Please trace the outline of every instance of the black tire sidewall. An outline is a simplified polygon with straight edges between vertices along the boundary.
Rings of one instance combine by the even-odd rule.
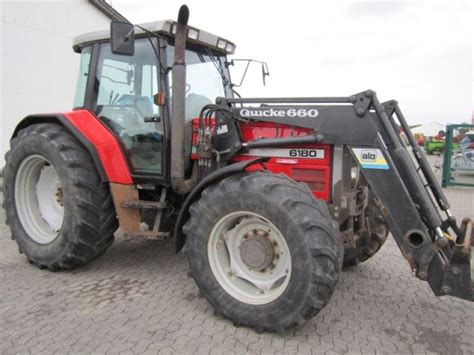
[[[22,144],[16,146],[12,149],[5,175],[5,184],[6,188],[5,193],[13,202],[13,208],[8,208],[7,212],[10,216],[9,220],[17,242],[19,246],[28,256],[31,260],[41,260],[41,263],[48,263],[49,260],[53,260],[64,251],[68,243],[68,238],[73,235],[72,230],[72,219],[74,215],[75,206],[73,204],[74,189],[71,185],[70,172],[56,146],[50,141],[39,135],[30,135],[22,138]],[[57,237],[49,243],[45,244],[38,243],[31,238],[25,230],[21,222],[17,211],[18,207],[15,198],[15,186],[17,173],[20,166],[24,160],[33,155],[39,155],[48,161],[53,167],[58,175],[62,185],[63,192],[64,214],[62,227]]]
[[[264,194],[260,194],[253,191],[227,191],[215,198],[208,199],[199,209],[206,211],[199,224],[198,230],[191,231],[187,238],[188,244],[186,249],[193,274],[204,294],[210,294],[209,301],[226,316],[234,320],[234,322],[264,329],[272,329],[276,323],[285,326],[296,323],[294,319],[290,319],[292,315],[297,314],[300,309],[305,306],[313,275],[312,256],[301,230],[295,223],[290,212],[282,205],[275,205],[275,201]],[[291,256],[292,269],[289,282],[283,294],[270,303],[262,305],[251,305],[239,301],[225,291],[214,276],[209,263],[208,250],[208,242],[211,231],[217,221],[227,214],[236,211],[248,211],[258,214],[275,225],[283,236],[288,246]]]

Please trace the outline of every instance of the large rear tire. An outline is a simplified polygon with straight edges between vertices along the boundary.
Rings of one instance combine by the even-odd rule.
[[[65,269],[84,264],[103,254],[114,241],[113,234],[118,226],[112,199],[107,185],[102,182],[88,153],[70,133],[58,124],[35,124],[21,130],[11,142],[11,150],[5,155],[6,163],[4,173],[4,207],[6,214],[6,222],[10,227],[13,239],[17,242],[20,252],[24,253],[30,262],[41,268],[46,268],[52,270]]]
[[[201,198],[190,207],[191,216],[184,228],[187,238],[186,252],[189,260],[191,274],[206,299],[211,303],[216,313],[232,320],[235,324],[248,326],[260,331],[273,331],[282,332],[313,317],[328,303],[339,278],[343,257],[343,246],[337,226],[331,218],[324,202],[316,200],[305,185],[299,184],[285,176],[268,173],[243,173],[226,179],[204,190]]]

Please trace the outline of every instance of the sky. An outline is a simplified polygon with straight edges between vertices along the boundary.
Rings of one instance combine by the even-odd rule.
[[[368,89],[376,90],[380,101],[397,99],[410,124],[426,123],[437,124],[470,122],[473,106],[473,46],[472,1],[341,1],[314,0],[272,1],[240,0],[236,1],[194,0],[140,1],[112,0],[112,5],[132,22],[137,23],[166,19],[176,19],[180,5],[185,1],[190,10],[189,24],[230,40],[238,46],[234,58],[251,58],[268,62],[270,74],[264,87],[262,83],[261,68],[256,65],[251,68],[239,93],[246,97],[347,96]],[[241,68],[231,68],[234,82],[240,79]]]

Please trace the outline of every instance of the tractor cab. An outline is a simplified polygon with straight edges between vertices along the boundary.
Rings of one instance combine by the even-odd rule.
[[[133,175],[147,177],[152,180],[165,179],[165,169],[167,153],[166,143],[170,125],[171,101],[173,89],[171,70],[174,58],[174,34],[176,30],[176,23],[169,20],[138,25],[114,24],[118,26],[131,26],[134,36],[132,50],[127,53],[113,48],[111,41],[111,32],[106,30],[82,35],[74,39],[73,47],[76,52],[81,54],[81,58],[74,105],[74,109],[87,109],[93,112],[119,139]],[[228,97],[232,95],[229,73],[226,64],[226,55],[234,53],[235,45],[228,41],[196,28],[188,27],[185,57],[186,67],[185,108],[185,133],[188,137],[187,142],[191,141],[191,122],[194,117],[198,117],[201,110],[205,105],[214,103],[217,97]],[[185,145],[185,155],[189,157],[191,153],[191,144]]]

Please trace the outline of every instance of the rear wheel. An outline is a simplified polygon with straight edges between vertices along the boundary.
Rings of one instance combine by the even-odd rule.
[[[4,175],[4,206],[8,223],[12,233],[12,237],[18,244],[20,252],[24,252],[28,259],[39,267],[53,270],[68,268],[87,263],[103,253],[113,243],[113,234],[118,226],[112,201],[108,188],[100,179],[89,155],[75,138],[61,126],[56,124],[36,124],[21,130],[11,143],[11,151],[7,153]]]
[[[337,283],[342,265],[343,248],[338,229],[329,214],[325,203],[314,199],[307,187],[284,176],[267,173],[246,173],[227,178],[205,190],[200,199],[191,206],[191,216],[184,228],[187,238],[186,250],[192,275],[202,293],[213,306],[216,312],[239,324],[252,327],[259,331],[284,331],[313,317],[327,304]]]

